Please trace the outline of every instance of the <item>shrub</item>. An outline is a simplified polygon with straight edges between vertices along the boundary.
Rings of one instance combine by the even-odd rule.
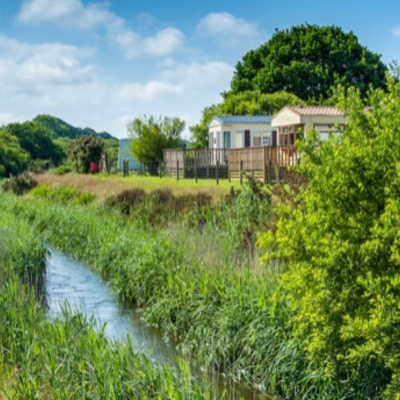
[[[44,186],[38,186],[32,190],[31,194],[35,197],[39,197],[48,199],[52,201],[59,202],[66,204],[68,203],[73,204],[79,204],[84,205],[92,203],[96,197],[93,193],[81,193],[75,189],[63,187],[51,188]]]
[[[47,170],[48,170],[54,165],[52,161],[53,160],[49,160],[38,159],[34,160],[33,160],[29,163],[28,170],[33,173],[38,174],[42,173]]]
[[[19,175],[12,177],[6,180],[3,186],[3,191],[9,191],[17,195],[22,195],[24,194],[38,185],[38,183],[29,173],[24,173]]]
[[[129,189],[125,190],[117,195],[111,196],[106,199],[105,204],[106,208],[118,208],[122,214],[126,215],[130,215],[134,206],[144,201],[146,194],[144,190],[139,188],[135,188],[133,189]]]
[[[63,165],[61,166],[60,166],[51,170],[52,173],[59,175],[64,175],[64,174],[72,172],[72,168],[68,166],[64,165]]]

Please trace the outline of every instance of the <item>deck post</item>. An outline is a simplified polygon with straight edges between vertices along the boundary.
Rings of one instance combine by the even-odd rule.
[[[242,175],[243,165],[243,160],[240,160],[240,168],[239,173],[240,185],[242,185],[243,181]]]
[[[231,182],[231,167],[232,157],[230,157],[230,151],[228,148],[227,153],[227,169],[228,181]],[[228,159],[231,158],[231,160]]]
[[[198,183],[197,168],[197,159],[195,154],[194,165],[194,170],[195,178],[195,182]]]
[[[179,161],[178,159],[176,163],[177,174],[176,177],[178,182],[179,180]]]
[[[219,177],[218,172],[219,166],[219,162],[217,159],[216,166],[216,183],[218,186],[219,182]]]
[[[268,148],[264,147],[263,152],[263,182],[266,183],[267,177],[267,149]]]

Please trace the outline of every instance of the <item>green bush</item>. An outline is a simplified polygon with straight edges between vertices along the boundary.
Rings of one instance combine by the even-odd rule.
[[[24,173],[19,175],[8,178],[5,182],[3,186],[3,191],[9,191],[17,195],[22,195],[24,194],[38,185],[38,182],[28,173]]]
[[[56,202],[60,202],[66,204],[68,203],[73,204],[77,204],[86,205],[92,203],[96,198],[95,194],[87,193],[82,193],[73,188],[61,187],[51,188],[44,186],[38,186],[31,191],[31,195],[35,197],[41,197]]]
[[[62,165],[56,168],[51,169],[51,173],[52,173],[59,175],[63,175],[72,172],[72,168],[68,166],[64,165]]]
[[[37,159],[31,161],[28,166],[28,171],[33,173],[38,174],[42,173],[48,170],[54,166],[52,160],[47,160]]]

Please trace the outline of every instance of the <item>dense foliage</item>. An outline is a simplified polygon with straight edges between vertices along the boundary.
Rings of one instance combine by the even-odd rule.
[[[57,165],[61,162],[65,155],[61,148],[53,142],[50,132],[42,126],[33,122],[26,122],[22,123],[12,123],[4,127],[5,130],[17,138],[21,146],[29,155],[30,160],[49,160],[53,165]]]
[[[104,140],[104,149],[108,156],[108,158],[111,166],[116,165],[118,157],[118,153],[119,141],[109,133],[105,132],[97,132],[90,128],[81,128],[75,127],[56,117],[49,115],[39,115],[33,119],[33,122],[46,128],[50,132],[51,136],[56,144],[61,147],[65,154],[67,154],[69,148],[74,139],[84,136],[94,136]]]
[[[17,137],[16,137],[8,132],[3,128],[0,128],[0,178],[18,174],[26,168],[28,164],[29,156],[27,152],[22,148]]]
[[[76,160],[82,157],[82,152],[78,155],[79,151],[74,143],[74,138],[93,136],[97,138],[104,138],[104,149],[107,153],[110,164],[115,166],[118,156],[118,151],[119,141],[107,133],[97,133],[91,129],[87,128],[83,129],[73,127],[60,119],[47,115],[42,115],[36,117],[33,121],[29,121],[22,123],[12,123],[0,128],[0,177],[21,174],[28,166],[30,171],[35,172],[41,172],[52,167],[60,165],[63,162],[69,162],[76,168],[82,171],[86,171],[86,162]],[[65,160],[69,147],[72,147],[72,160]],[[82,142],[89,142],[83,147],[90,147],[88,143],[92,143],[91,139],[86,140],[82,139]],[[90,156],[94,156],[91,152]]]
[[[73,141],[68,149],[68,156],[73,166],[77,172],[84,173],[88,173],[90,169],[90,162],[99,163],[102,154],[104,150],[104,141],[101,139],[94,136],[83,136],[79,137]]]
[[[5,181],[3,185],[3,191],[9,191],[17,195],[22,195],[34,188],[39,184],[29,173],[26,172],[17,176],[12,176]]]
[[[282,207],[276,231],[263,234],[259,241],[268,251],[265,259],[284,259],[287,271],[282,280],[294,311],[293,323],[296,335],[303,340],[309,359],[322,366],[328,379],[342,379],[352,382],[355,391],[362,391],[364,397],[373,398],[390,382],[386,392],[387,398],[396,398],[400,392],[400,361],[399,340],[400,308],[400,237],[399,233],[400,209],[400,86],[392,78],[388,84],[388,94],[381,90],[374,91],[369,95],[370,109],[364,110],[361,93],[351,88],[341,101],[350,118],[344,133],[332,136],[328,142],[318,142],[316,135],[311,135],[301,148],[303,156],[301,170],[310,182],[297,199],[297,207]]]
[[[281,31],[277,30],[270,40],[255,50],[249,51],[237,65],[231,84],[231,92],[235,94],[250,90],[258,90],[263,93],[272,93],[283,90],[296,95],[306,101],[328,99],[333,93],[333,88],[340,84],[345,87],[353,86],[359,89],[364,98],[370,85],[376,88],[384,88],[386,67],[381,61],[379,56],[360,44],[357,38],[352,32],[346,34],[340,27],[330,26],[320,27],[316,25],[305,24]]]
[[[50,398],[55,400],[74,399],[199,399],[225,398],[223,394],[208,388],[206,383],[202,385],[195,381],[188,366],[182,361],[182,367],[161,366],[149,360],[142,354],[136,352],[131,341],[125,343],[108,341],[103,330],[99,330],[93,320],[88,320],[81,314],[73,313],[67,307],[59,318],[46,319],[46,309],[40,301],[44,292],[45,262],[46,253],[43,235],[38,235],[38,230],[31,222],[15,216],[10,211],[11,198],[2,194],[0,198],[0,318],[0,398],[17,400]]]
[[[136,118],[128,124],[128,131],[132,139],[132,153],[135,159],[147,166],[157,163],[163,159],[163,149],[172,148],[180,147],[182,142],[181,135],[186,123],[178,118],[148,116],[142,116]]]

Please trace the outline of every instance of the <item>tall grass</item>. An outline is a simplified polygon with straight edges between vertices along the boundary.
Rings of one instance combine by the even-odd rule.
[[[198,399],[224,397],[224,394],[213,392],[206,386],[197,384],[191,375],[190,371],[183,363],[179,370],[153,365],[145,356],[136,353],[130,340],[126,344],[117,342],[109,342],[102,331],[97,330],[94,322],[65,308],[64,314],[54,321],[47,321],[44,307],[37,301],[36,288],[31,286],[41,279],[32,280],[31,277],[43,277],[45,270],[45,248],[43,240],[29,218],[16,217],[10,213],[10,197],[0,197],[0,333],[0,398],[21,399],[101,399]]]
[[[344,371],[339,378],[327,376],[322,366],[307,360],[300,341],[291,334],[291,309],[279,286],[279,278],[271,268],[257,264],[257,251],[251,246],[254,227],[262,222],[265,203],[243,193],[239,203],[234,202],[220,213],[202,214],[203,222],[178,221],[159,229],[150,229],[123,217],[119,213],[90,206],[69,205],[30,198],[9,202],[4,194],[0,199],[0,206],[11,211],[21,220],[27,221],[45,240],[66,252],[88,263],[110,282],[120,299],[143,308],[143,316],[148,322],[177,337],[183,349],[194,355],[203,366],[225,372],[266,392],[293,399],[352,399],[363,398],[362,390],[355,389],[354,382],[362,382],[363,371]],[[344,378],[352,374],[351,380]]]
[[[291,338],[289,321],[290,309],[279,294],[279,284],[277,278],[269,269],[256,267],[253,257],[243,257],[237,260],[242,251],[238,251],[238,230],[227,222],[208,221],[202,229],[179,223],[169,226],[162,230],[141,229],[125,220],[117,213],[100,212],[93,207],[66,206],[59,203],[51,203],[38,199],[26,199],[9,206],[18,218],[29,221],[46,240],[64,251],[89,263],[109,281],[121,300],[143,307],[143,316],[150,323],[179,338],[182,348],[193,354],[203,366],[228,373],[255,386],[262,391],[279,394],[287,398],[331,398],[336,389],[323,379],[323,374],[306,362],[300,343]],[[240,211],[234,209],[232,216]]]

